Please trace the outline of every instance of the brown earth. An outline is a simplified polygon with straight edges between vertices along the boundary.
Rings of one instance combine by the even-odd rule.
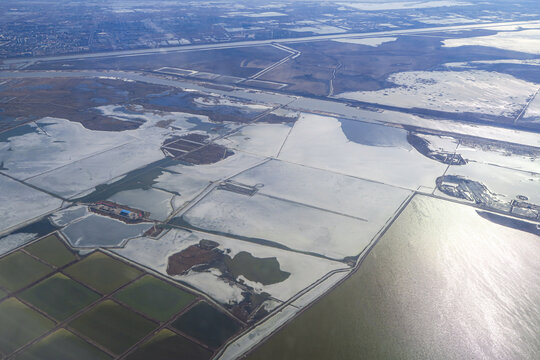
[[[164,67],[172,67],[213,73],[232,76],[247,77],[252,75],[285,57],[289,54],[271,46],[260,46],[256,47],[186,52],[173,52],[169,53],[122,57],[116,57],[97,59],[61,61],[34,64],[28,69],[35,70],[70,70],[93,69],[118,70],[139,70],[152,71]]]
[[[94,108],[97,106],[115,104],[126,104],[132,99],[146,96],[155,93],[160,93],[168,89],[167,87],[155,85],[130,82],[108,79],[58,79],[28,79],[11,82],[9,87],[0,92],[0,97],[15,98],[7,103],[0,104],[3,116],[15,118],[23,118],[27,121],[31,121],[45,117],[56,117],[82,123],[86,128],[94,130],[118,131],[133,129],[139,126],[135,123],[118,120],[101,114]],[[9,128],[9,124],[5,124],[5,129]],[[96,103],[97,98],[100,102]]]
[[[193,245],[169,257],[167,269],[167,274],[172,276],[176,275],[180,275],[185,273],[194,266],[205,264],[210,264],[223,258],[223,253],[209,246],[204,246],[204,243],[195,245]]]

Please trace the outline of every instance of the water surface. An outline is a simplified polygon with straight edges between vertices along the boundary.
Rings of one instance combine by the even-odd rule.
[[[322,299],[247,357],[251,360],[276,359],[535,359],[540,352],[540,237],[532,234],[496,224],[479,216],[473,208],[437,199],[417,196],[413,200],[374,248],[354,275],[326,297]]]

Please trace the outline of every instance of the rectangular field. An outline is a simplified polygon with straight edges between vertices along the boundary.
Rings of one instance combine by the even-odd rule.
[[[104,294],[110,293],[125,284],[133,280],[143,273],[141,271],[100,252],[95,252],[86,258],[64,270],[66,274],[100,292]]]
[[[26,302],[31,304],[50,316],[59,321],[63,321],[90,304],[100,298],[100,295],[67,277],[62,274],[58,273],[42,281],[21,293],[18,297]]]
[[[53,333],[24,350],[16,356],[16,360],[70,360],[74,359],[81,360],[108,360],[113,358],[72,333],[64,329],[59,329]]]
[[[164,321],[190,304],[197,297],[150,275],[146,275],[120,291],[114,297],[118,300],[138,311],[139,311],[150,317],[159,321]]]
[[[17,251],[5,257],[0,260],[0,286],[8,291],[13,292],[23,288],[28,285],[52,272],[52,268],[42,263],[30,256],[20,251]]]
[[[148,334],[158,326],[150,321],[120,305],[110,300],[106,300],[69,323],[69,327],[98,343],[116,354],[121,354]]]
[[[52,265],[57,267],[61,267],[77,259],[76,256],[69,250],[57,236],[53,234],[41,240],[26,247],[25,250],[31,254],[38,257]]]

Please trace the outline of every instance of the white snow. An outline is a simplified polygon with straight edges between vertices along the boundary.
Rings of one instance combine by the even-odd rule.
[[[254,166],[265,159],[258,157],[242,153],[237,153],[229,157],[216,163],[205,165],[179,165],[168,167],[171,172],[165,172],[157,178],[154,187],[179,194],[181,195],[178,203],[183,201],[184,203],[190,201],[194,198],[213,182],[222,180]]]
[[[536,204],[540,204],[540,174],[531,173],[504,168],[503,167],[471,162],[466,165],[460,166],[451,166],[445,175],[453,175],[462,176],[468,179],[480,182],[486,186],[490,192],[497,194],[499,199],[505,202],[509,202],[517,197],[517,195],[523,195],[529,198],[529,201]]]
[[[274,11],[266,12],[255,13],[251,12],[243,12],[236,11],[232,12],[228,12],[224,17],[234,17],[243,16],[256,18],[263,17],[279,17],[286,16],[288,15],[283,13],[277,12],[272,12]]]
[[[90,213],[88,210],[87,206],[83,205],[79,205],[75,206],[72,206],[58,211],[52,214],[49,218],[51,222],[57,226],[61,227],[65,226],[74,221],[81,218],[89,215]]]
[[[223,304],[232,304],[241,302],[244,298],[242,294],[242,289],[236,284],[227,282],[219,277],[222,273],[217,269],[211,269],[210,271],[200,272],[190,271],[188,274],[181,276],[181,280],[200,290],[204,291],[204,292],[215,300]]]
[[[123,249],[114,249],[113,251],[120,255],[150,268],[168,277],[166,270],[169,257],[174,254],[192,245],[198,244],[201,239],[209,239],[218,243],[218,248],[225,251],[229,256],[233,257],[240,252],[245,251],[255,257],[262,258],[275,257],[280,265],[280,270],[291,273],[287,279],[279,283],[268,285],[257,285],[259,292],[266,292],[278,299],[285,301],[330,272],[338,269],[347,268],[345,264],[310,256],[220,236],[195,232],[191,233],[178,229],[172,229],[158,240],[147,238],[131,239]],[[192,271],[185,275],[179,275],[173,276],[174,279],[184,281],[188,283],[217,300],[226,304],[241,301],[236,285],[232,290],[225,291],[223,288],[231,286],[222,279],[216,268],[208,272],[200,273]]]
[[[245,16],[252,17],[277,17],[286,16],[288,15],[283,13],[277,12],[264,12],[260,13],[254,13],[245,15]]]
[[[119,220],[104,216],[98,215],[93,213],[72,222],[61,230],[62,232],[71,245],[75,247],[84,248],[111,247],[121,246],[125,242],[130,239],[144,235],[144,232],[151,228],[152,224],[148,223],[127,224]]]
[[[261,104],[247,103],[226,98],[221,96],[219,97],[198,97],[193,99],[194,102],[201,105],[210,106],[230,106],[249,109],[252,110],[267,110],[271,109],[271,106]]]
[[[540,138],[537,133],[513,129],[503,128],[478,124],[470,124],[443,119],[436,119],[414,115],[396,111],[384,110],[365,110],[345,104],[322,100],[300,98],[293,103],[295,109],[313,112],[320,112],[324,114],[331,114],[330,116],[344,117],[350,119],[355,119],[364,122],[383,124],[389,124],[410,125],[422,128],[435,130],[489,139],[497,140],[530,146],[540,147]]]
[[[56,194],[69,198],[135,169],[163,158],[164,156],[157,144],[141,142],[139,143],[130,143],[82,160],[74,162],[59,169],[30,179],[28,182]]]
[[[470,146],[460,145],[456,152],[469,162],[474,162],[504,167],[522,171],[540,173],[540,158],[530,154],[529,155],[515,154],[500,148],[490,147]]]
[[[0,256],[20,247],[25,244],[37,238],[38,234],[30,233],[14,233],[16,234],[11,234],[4,237],[0,237]]]
[[[108,199],[119,204],[126,205],[138,209],[150,212],[150,219],[158,220],[162,221],[166,220],[169,215],[173,210],[171,205],[171,201],[174,195],[157,189],[135,189],[118,192]]]
[[[514,64],[521,65],[540,66],[540,59],[501,59],[497,60],[481,60],[466,62],[456,62],[443,64],[449,68],[470,68],[476,65],[480,65],[503,64]]]
[[[5,172],[12,176],[23,179],[52,170],[84,158],[136,140],[126,132],[91,131],[85,128],[79,123],[72,122],[64,119],[45,118],[29,125],[35,130],[27,134],[10,137],[7,142],[0,142],[0,162],[4,162]]]
[[[317,34],[325,34],[340,33],[344,33],[348,30],[334,26],[329,25],[319,24],[320,25],[303,26],[288,28],[286,29],[288,30],[296,32],[311,32]]]
[[[383,2],[350,2],[346,3],[342,2],[338,3],[340,5],[349,7],[357,10],[368,11],[393,10],[413,9],[428,8],[446,7],[461,6],[468,6],[473,5],[469,2],[457,1],[436,1],[417,1]]]
[[[5,176],[0,175],[0,233],[10,228],[50,212],[55,209],[59,208],[62,204],[62,200],[53,197],[49,195],[22,184]]]
[[[383,225],[386,220],[393,214],[400,205],[411,193],[410,191],[374,182],[367,181],[353,177],[276,160],[272,160],[240,174],[232,179],[235,181],[252,186],[263,184],[258,192],[269,195],[335,212],[358,217]]]
[[[300,251],[319,254],[335,259],[341,259],[359,254],[379,230],[379,226],[373,223],[355,218],[338,214],[261,195],[255,195],[251,197],[222,190],[214,190],[183,215],[183,219],[198,228],[211,231],[257,239],[262,239]]]
[[[379,37],[377,38],[354,38],[336,39],[332,41],[334,41],[342,43],[348,43],[353,44],[364,45],[373,47],[377,47],[385,43],[392,42],[396,41],[398,39],[394,37]]]
[[[274,157],[278,155],[280,149],[292,128],[290,125],[284,124],[272,124],[258,123],[243,127],[240,131],[218,141],[218,143],[227,147],[249,153],[264,156]]]
[[[445,152],[453,153],[456,149],[458,145],[458,141],[454,138],[449,136],[441,136],[424,134],[420,134],[416,133],[415,135],[420,137],[427,141],[428,141],[430,150],[434,151]]]
[[[531,101],[524,115],[523,120],[528,121],[539,121],[540,119],[540,96],[537,94],[535,98]]]
[[[527,29],[529,30],[502,32],[493,35],[452,39],[443,40],[443,47],[449,47],[472,46],[481,46],[492,47],[500,49],[535,54],[540,54],[540,29]]]
[[[406,131],[381,126],[381,133],[380,137],[384,140],[392,135],[397,137],[398,146],[376,146],[366,145],[349,141],[343,131],[341,122],[335,118],[304,113],[296,123],[283,148],[279,158],[290,162],[384,183],[413,190],[417,190],[419,186],[435,187],[435,179],[443,173],[446,167],[445,165],[425,157],[413,149],[406,141]],[[367,124],[373,127],[378,125]]]
[[[376,91],[341,92],[337,97],[361,101],[407,108],[421,108],[460,113],[464,112],[479,113],[501,116],[514,116],[521,111],[526,104],[528,99],[537,91],[539,85],[518,79],[510,75],[500,73],[474,70],[461,72],[443,71],[417,71],[397,73],[389,76],[388,80],[398,86]]]

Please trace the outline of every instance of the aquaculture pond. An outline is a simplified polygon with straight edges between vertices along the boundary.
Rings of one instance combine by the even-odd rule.
[[[92,288],[104,294],[110,293],[125,284],[135,279],[141,275],[142,271],[115,259],[101,252],[94,252],[81,261],[65,269],[64,272],[71,277]]]
[[[172,327],[196,339],[213,348],[217,348],[241,328],[240,323],[206,303],[201,302],[182,315],[172,323]]]
[[[59,329],[16,355],[13,359],[18,360],[70,360],[74,359],[81,360],[105,360],[112,359],[112,357],[70,332],[64,329]]]
[[[75,359],[79,360],[123,358],[134,359],[160,359],[183,358],[195,360],[210,360],[221,343],[242,329],[240,322],[213,306],[208,305],[190,289],[171,280],[147,273],[144,269],[101,251],[96,251],[83,255],[74,251],[55,233],[37,240],[10,254],[0,257],[0,358],[31,360],[60,360]],[[219,335],[207,338],[209,329]],[[176,325],[183,330],[176,330]]]
[[[145,360],[149,359],[156,360],[185,359],[194,360],[204,360],[208,359],[212,356],[212,352],[185,338],[176,334],[169,330],[163,329],[148,341],[141,346],[133,353],[126,358],[129,360]]]
[[[193,295],[152,276],[147,275],[124,288],[115,295],[115,299],[150,317],[159,321],[164,321],[177,313],[186,307],[197,298]]]

